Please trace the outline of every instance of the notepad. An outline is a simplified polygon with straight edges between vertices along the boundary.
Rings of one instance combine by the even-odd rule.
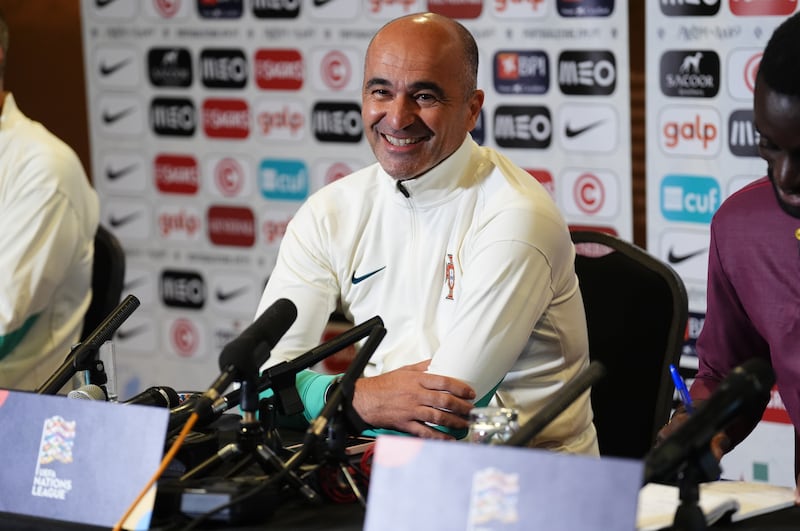
[[[2,476],[0,483],[0,512],[4,512],[111,528],[125,512],[158,467],[163,453],[169,411],[165,408],[71,399],[63,397],[0,389],[0,469]],[[125,524],[125,529],[148,529],[155,499],[154,487]]]
[[[732,522],[739,521],[792,506],[795,498],[794,489],[757,482],[721,480],[701,484],[699,505],[705,516],[707,524],[711,525],[729,515]],[[646,485],[640,490],[637,517],[637,531],[656,531],[672,525],[675,513],[680,504],[679,487],[651,483]]]

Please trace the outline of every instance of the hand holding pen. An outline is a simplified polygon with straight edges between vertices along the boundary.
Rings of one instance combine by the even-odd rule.
[[[670,363],[669,368],[675,387],[679,394],[681,402],[682,402],[687,413],[692,414],[694,413],[694,409],[692,400],[685,382],[674,365]]]

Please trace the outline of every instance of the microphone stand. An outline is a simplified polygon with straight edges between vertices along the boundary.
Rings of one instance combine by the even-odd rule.
[[[709,447],[703,451],[690,456],[687,462],[678,475],[678,482],[680,503],[676,511],[673,522],[672,531],[704,531],[708,528],[705,516],[699,505],[699,483],[713,480],[719,477],[721,470]]]

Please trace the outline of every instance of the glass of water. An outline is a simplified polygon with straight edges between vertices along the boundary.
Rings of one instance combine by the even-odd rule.
[[[512,408],[494,407],[481,407],[472,409],[470,413],[470,425],[467,437],[468,442],[487,444],[501,444],[507,441],[519,429],[518,418],[518,411]]]

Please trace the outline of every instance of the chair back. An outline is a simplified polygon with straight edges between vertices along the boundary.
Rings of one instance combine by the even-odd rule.
[[[120,303],[123,287],[126,261],[124,251],[119,241],[111,232],[99,224],[94,241],[94,260],[92,272],[92,297],[90,305],[85,315],[81,337],[81,341],[87,338]]]
[[[668,420],[672,408],[674,389],[669,370],[669,364],[678,364],[685,339],[688,314],[688,297],[682,280],[671,267],[634,244],[615,236],[595,231],[572,231],[571,236],[576,248],[576,268],[587,319],[590,359],[600,361],[607,369],[606,377],[593,386],[591,398],[601,455],[641,459],[653,446],[657,432]]]

